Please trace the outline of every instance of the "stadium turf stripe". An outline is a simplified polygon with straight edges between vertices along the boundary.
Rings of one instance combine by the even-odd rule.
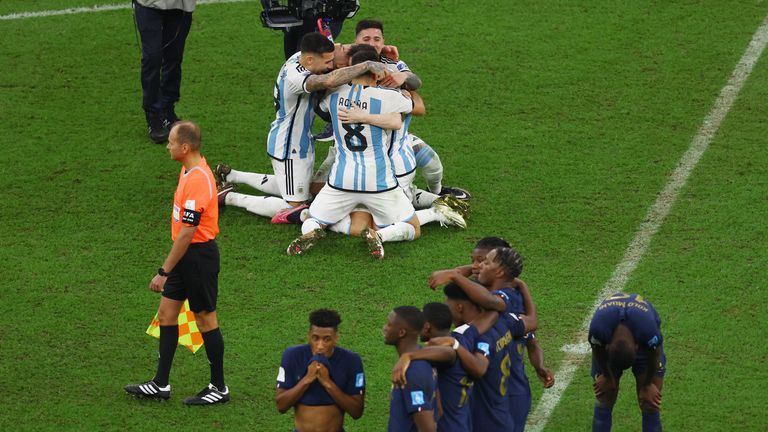
[[[574,337],[575,343],[564,345],[560,350],[566,353],[556,374],[556,384],[550,389],[544,391],[534,411],[529,417],[526,430],[536,432],[543,430],[565,391],[571,382],[577,369],[590,352],[590,348],[586,340],[591,317],[601,301],[612,293],[622,291],[627,281],[647,250],[651,240],[660,227],[685,184],[691,173],[708,147],[763,51],[768,41],[768,15],[754,34],[747,48],[702,124],[687,150],[670,176],[666,185],[648,211],[635,236],[626,249],[623,258],[598,295],[592,309],[583,321],[580,329]]]
[[[128,9],[131,9],[131,2],[107,5],[100,5],[88,7],[79,7],[57,10],[48,10],[32,12],[21,12],[4,15],[0,15],[0,20],[13,20],[44,17],[75,14],[99,12]],[[198,0],[197,5],[209,4],[228,3],[250,2],[256,0]]]

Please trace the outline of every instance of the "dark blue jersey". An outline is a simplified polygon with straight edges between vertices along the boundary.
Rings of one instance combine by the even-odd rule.
[[[358,354],[340,347],[335,347],[330,358],[320,355],[313,355],[309,344],[290,347],[284,351],[277,379],[277,388],[289,389],[295,386],[306,374],[308,365],[314,361],[324,364],[328,369],[331,380],[345,393],[351,395],[364,394],[365,381],[362,362]],[[334,405],[335,402],[320,383],[317,379],[308,388],[297,403],[305,405]]]
[[[474,397],[471,410],[472,410],[473,430],[487,432],[507,430],[512,423],[507,396],[508,392],[508,379],[511,372],[510,347],[514,343],[514,339],[522,337],[525,333],[524,324],[515,314],[503,313],[495,325],[487,332],[479,337],[476,346],[476,352],[481,352],[489,358],[489,365],[485,375],[475,384]]]
[[[508,390],[508,394],[513,395],[520,395],[530,393],[530,386],[524,367],[524,354],[528,339],[536,337],[532,332],[524,337],[516,339],[513,344],[510,344],[510,349],[511,371],[509,377]],[[521,293],[517,289],[506,287],[499,290],[493,291],[492,294],[497,295],[503,299],[506,305],[506,312],[518,314],[522,314],[526,313]]]
[[[525,313],[524,306],[521,293],[517,289],[509,287],[505,287],[498,290],[493,291],[490,293],[501,297],[504,302],[506,306],[505,312],[512,313],[520,314]]]
[[[393,386],[390,395],[390,413],[388,427],[388,432],[416,432],[417,428],[412,418],[412,414],[423,411],[432,411],[436,420],[437,415],[436,397],[437,381],[437,375],[436,371],[429,362],[421,360],[413,360],[406,372],[406,384],[403,389],[398,386]]]
[[[611,296],[600,304],[592,318],[590,325],[588,337],[589,343],[596,346],[605,346],[611,342],[615,330],[620,322],[628,327],[642,352],[646,352],[650,349],[654,349],[662,345],[663,340],[660,328],[661,322],[660,317],[651,304],[637,294],[618,293]]]
[[[439,419],[437,427],[440,432],[472,432],[471,414],[468,401],[471,395],[474,382],[468,375],[458,358],[452,365],[437,366],[439,388],[443,414]],[[480,336],[474,326],[465,324],[456,328],[451,334],[459,343],[463,347],[470,352],[474,351],[476,339]]]

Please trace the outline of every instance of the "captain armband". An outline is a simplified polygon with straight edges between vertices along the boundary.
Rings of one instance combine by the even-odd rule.
[[[194,226],[198,226],[200,222],[201,216],[201,212],[196,211],[188,209],[184,209],[182,217],[182,222]]]

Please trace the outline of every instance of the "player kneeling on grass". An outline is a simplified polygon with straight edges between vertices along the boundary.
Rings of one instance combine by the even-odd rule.
[[[363,205],[370,211],[376,225],[383,228],[377,233],[365,229],[361,234],[368,244],[372,254],[379,259],[383,257],[382,241],[389,237],[410,240],[418,237],[420,230],[413,206],[398,185],[393,173],[391,160],[388,156],[393,131],[402,127],[402,115],[411,111],[412,103],[398,91],[375,87],[376,78],[373,74],[352,79],[351,83],[340,87],[325,97],[320,104],[320,109],[329,112],[334,125],[336,145],[338,152],[326,184],[316,197],[309,209],[309,216],[302,225],[302,235],[289,245],[287,253],[291,255],[301,254],[313,246],[324,234],[325,227],[336,223],[351,212],[356,206]],[[353,106],[372,114],[389,114],[390,125],[355,124],[342,123],[338,112]],[[374,49],[361,50],[352,57],[353,65],[378,58]]]
[[[618,293],[601,302],[592,318],[589,329],[588,340],[592,347],[592,366],[593,388],[596,399],[593,418],[593,432],[604,432],[612,430],[612,410],[618,395],[619,381],[624,370],[631,367],[636,380],[637,397],[642,414],[642,432],[654,432],[662,430],[660,418],[661,395],[666,359],[663,348],[663,339],[660,328],[661,321],[658,314],[652,305],[637,294]]]

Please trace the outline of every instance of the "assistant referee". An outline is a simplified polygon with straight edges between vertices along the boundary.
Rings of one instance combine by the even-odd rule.
[[[174,198],[171,225],[173,245],[162,266],[149,284],[150,290],[162,293],[158,314],[160,325],[159,356],[157,371],[153,379],[145,383],[125,386],[125,392],[139,396],[160,399],[169,399],[171,391],[169,377],[171,366],[178,342],[179,332],[177,322],[180,309],[185,300],[189,300],[190,308],[195,314],[197,325],[202,335],[211,373],[210,384],[196,395],[185,399],[184,403],[190,405],[207,405],[226,402],[230,399],[229,390],[224,382],[223,364],[224,342],[217,321],[216,307],[220,264],[219,250],[214,239],[218,233],[218,203],[214,176],[205,159],[200,152],[201,140],[200,127],[196,124],[188,121],[176,122],[170,132],[167,148],[171,158],[183,164]]]

